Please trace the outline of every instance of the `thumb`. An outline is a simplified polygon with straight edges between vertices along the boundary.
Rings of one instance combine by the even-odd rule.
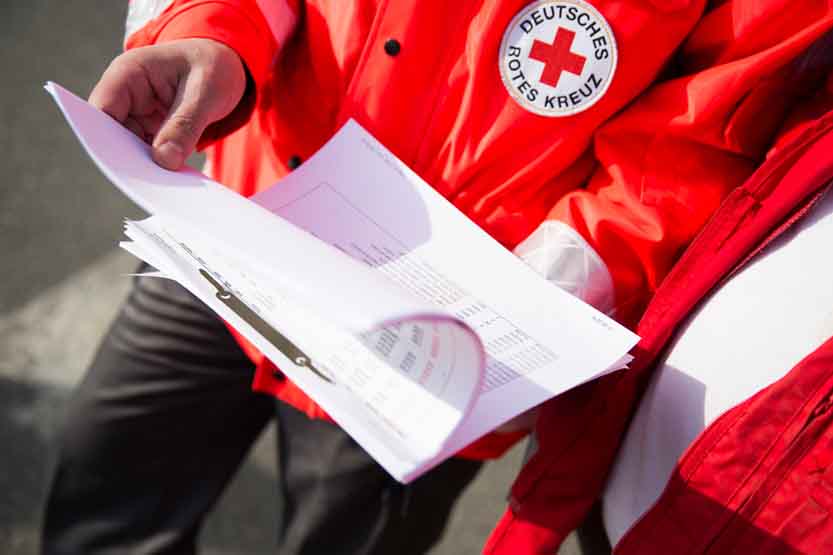
[[[162,125],[153,141],[152,158],[159,165],[170,170],[177,170],[181,168],[190,154],[194,151],[198,141],[206,127],[212,122],[211,99],[193,73],[188,76],[178,92],[167,118]]]

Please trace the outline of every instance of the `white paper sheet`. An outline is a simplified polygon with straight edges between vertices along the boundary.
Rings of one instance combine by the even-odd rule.
[[[256,195],[252,200],[387,276],[417,297],[453,313],[479,333],[486,349],[487,363],[480,398],[453,442],[447,446],[447,456],[518,414],[560,393],[621,366],[621,358],[639,338],[603,314],[546,281],[471,222],[353,121],[347,123],[316,155],[275,186]]]

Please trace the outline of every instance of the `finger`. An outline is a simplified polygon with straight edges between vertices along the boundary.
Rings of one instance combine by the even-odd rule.
[[[143,108],[147,104],[155,100],[155,96],[140,66],[121,56],[111,63],[91,93],[89,99],[90,104],[100,109],[118,121],[123,123],[129,114]]]
[[[129,116],[124,120],[123,125],[128,129],[135,135],[143,141],[147,142],[148,136],[143,126],[136,120],[133,117]]]
[[[164,114],[159,112],[154,112],[148,115],[138,116],[133,116],[137,123],[140,124],[146,135],[152,138],[156,136],[161,128],[165,120]]]
[[[88,100],[90,104],[101,110],[120,122],[124,122],[130,111],[130,95],[127,91],[127,84],[116,77],[108,70],[103,75],[92,91]]]
[[[163,123],[154,140],[152,158],[161,166],[174,171],[181,168],[188,156],[193,152],[200,137],[205,129],[216,117],[212,118],[214,109],[211,95],[207,89],[198,72],[191,72],[183,79],[184,83],[180,86],[175,100],[168,117]]]

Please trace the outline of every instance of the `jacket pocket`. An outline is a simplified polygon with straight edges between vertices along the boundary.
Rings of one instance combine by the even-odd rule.
[[[775,451],[776,460],[761,483],[742,503],[731,520],[712,544],[716,553],[748,553],[780,555],[786,553],[833,553],[833,519],[829,518],[833,506],[833,486],[827,481],[833,461],[833,389],[829,379],[822,397],[809,404],[802,426],[779,453]]]

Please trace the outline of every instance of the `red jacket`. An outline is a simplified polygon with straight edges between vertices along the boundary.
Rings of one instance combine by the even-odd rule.
[[[470,218],[506,246],[526,253],[529,240],[550,259],[536,267],[558,282],[581,282],[574,289],[632,325],[678,256],[726,195],[752,174],[789,118],[789,107],[820,85],[794,79],[789,64],[833,26],[833,6],[822,0],[745,0],[705,2],[701,0],[578,0],[532,4],[525,0],[442,2],[430,0],[345,0],[340,2],[283,0],[132,0],[127,47],[189,37],[206,37],[225,42],[239,53],[255,82],[254,109],[242,127],[234,114],[207,133],[209,169],[216,179],[247,195],[269,185],[319,148],[348,117],[360,122]],[[550,545],[575,525],[598,492],[634,398],[627,386],[619,397],[620,376],[597,381],[550,403],[544,421],[583,424],[547,426],[540,454],[532,460],[514,487],[515,500],[542,499],[522,505],[499,530],[507,539],[518,522],[542,523],[528,532]],[[249,348],[259,367],[254,387],[272,393],[316,417],[325,415],[289,381],[276,379],[267,360]],[[533,495],[546,457],[555,452],[564,474],[588,478],[555,481],[544,497]],[[603,408],[616,422],[586,434],[585,419]],[[517,438],[492,437],[477,454],[496,454]],[[518,42],[527,30],[551,32],[527,43]],[[585,251],[577,265],[570,252]]]
[[[833,525],[828,516],[833,504],[833,337],[807,356],[783,378],[721,416],[699,436],[682,457],[660,499],[621,540],[615,552],[620,555],[727,553],[833,553]],[[833,110],[782,153],[771,160],[740,189],[732,194],[657,293],[639,329],[646,331],[644,347],[650,359],[665,342],[665,338],[712,288],[719,287],[722,280],[742,267],[750,258],[809,212],[815,202],[833,189]],[[833,52],[828,53],[828,63],[833,67]]]
[[[826,49],[825,71],[831,73],[826,90],[795,112],[795,125],[783,136],[767,161],[743,185],[731,193],[663,283],[636,329],[641,338],[630,370],[585,385],[543,406],[538,424],[539,447],[513,486],[510,506],[488,543],[484,553],[499,555],[550,553],[582,519],[600,491],[630,414],[656,363],[678,329],[706,295],[809,211],[815,202],[833,185],[833,39],[831,34],[822,46]],[[826,514],[833,509],[833,490],[828,481],[833,473],[833,337],[779,381],[720,417],[687,449],[661,498],[620,541],[615,552],[622,555],[745,554],[833,553],[833,523]]]

